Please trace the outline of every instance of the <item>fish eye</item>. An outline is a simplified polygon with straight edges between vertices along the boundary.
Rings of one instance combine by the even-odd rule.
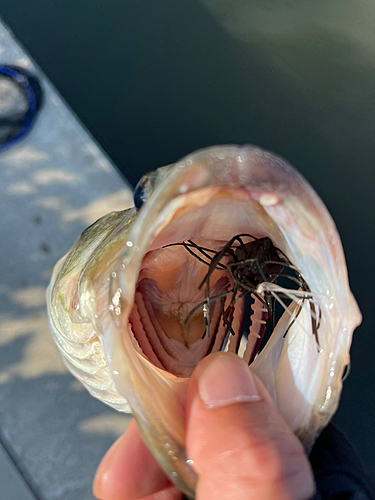
[[[148,198],[148,193],[147,180],[146,176],[143,176],[137,184],[135,188],[133,196],[134,201],[134,205],[138,211],[147,200]]]

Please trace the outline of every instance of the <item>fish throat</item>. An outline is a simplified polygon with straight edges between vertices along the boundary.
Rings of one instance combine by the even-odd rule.
[[[273,331],[282,314],[288,315],[290,320],[283,336],[286,336],[291,325],[296,322],[303,305],[308,302],[311,312],[311,329],[319,346],[318,333],[320,321],[320,310],[306,282],[299,271],[268,236],[255,236],[248,233],[233,234],[227,241],[219,238],[202,238],[201,231],[196,231],[194,238],[160,245],[154,244],[143,258],[136,286],[134,301],[128,320],[128,329],[137,352],[157,367],[179,377],[189,377],[197,363],[208,354],[220,351],[227,351],[237,354],[250,365],[263,347],[266,339]],[[159,239],[162,244],[173,234],[173,239],[177,238],[173,226]],[[183,227],[183,221],[179,220],[179,228]]]

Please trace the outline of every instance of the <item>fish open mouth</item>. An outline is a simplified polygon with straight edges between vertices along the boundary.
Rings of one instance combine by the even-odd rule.
[[[185,458],[185,425],[188,379],[200,360],[211,353],[227,350],[241,356],[263,383],[288,426],[300,438],[306,449],[310,449],[318,433],[329,421],[337,407],[342,386],[342,375],[349,362],[349,351],[353,330],[361,322],[361,315],[349,287],[343,250],[334,224],[322,201],[301,175],[282,159],[252,146],[221,146],[195,152],[176,163],[147,174],[134,193],[135,208],[108,214],[84,231],[71,250],[55,267],[48,293],[49,326],[67,365],[95,397],[122,411],[133,412],[143,438],[169,476],[189,496],[193,496],[197,476]]]
[[[199,361],[208,354],[220,351],[228,351],[239,355],[249,364],[254,360],[264,343],[264,337],[272,332],[283,313],[290,319],[286,321],[285,336],[289,325],[295,321],[305,301],[309,302],[316,333],[318,329],[317,313],[319,309],[305,281],[286,255],[288,249],[281,234],[257,202],[253,200],[248,192],[221,187],[203,189],[199,194],[195,193],[174,214],[153,240],[142,258],[135,288],[134,300],[128,318],[127,331],[137,352],[158,368],[178,377],[189,377]],[[115,310],[120,301],[121,289],[115,293],[110,307]],[[276,283],[280,277],[288,280],[287,289]]]

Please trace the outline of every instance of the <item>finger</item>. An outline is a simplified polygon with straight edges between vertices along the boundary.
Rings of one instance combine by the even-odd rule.
[[[271,500],[309,499],[314,493],[314,483],[310,465],[300,442],[283,421],[266,390],[259,380],[251,374],[249,367],[237,356],[227,353],[219,353],[208,357],[201,361],[194,373],[189,387],[186,442],[188,457],[193,460],[198,476],[196,500],[248,500],[255,499]]]
[[[111,447],[100,464],[95,477],[93,488],[94,496],[101,500],[181,500],[181,493],[169,480],[156,461],[149,450],[143,442],[140,436],[134,420],[132,420],[126,432]]]

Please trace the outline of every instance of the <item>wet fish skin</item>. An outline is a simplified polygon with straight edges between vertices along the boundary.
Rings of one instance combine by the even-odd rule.
[[[284,341],[283,336],[290,318],[284,315],[266,347],[253,363],[252,368],[266,386],[287,423],[309,449],[320,430],[327,424],[337,407],[342,384],[341,375],[349,360],[349,351],[353,329],[360,323],[361,316],[349,288],[344,256],[336,228],[324,205],[308,183],[284,160],[254,147],[222,146],[196,152],[173,165],[159,169],[145,178],[148,200],[139,212],[134,209],[107,215],[85,231],[69,253],[55,268],[48,294],[48,302],[51,330],[68,367],[86,386],[93,395],[121,411],[133,411],[143,438],[173,481],[188,495],[193,496],[196,477],[186,458],[184,448],[184,411],[188,379],[175,377],[156,367],[137,352],[128,330],[128,318],[133,303],[135,288],[143,257],[148,250],[160,246],[174,236],[176,217],[187,222],[192,212],[200,214],[212,205],[213,220],[224,219],[216,232],[221,234],[224,242],[240,232],[269,236],[300,270],[318,301],[323,313],[322,325],[319,334],[322,344],[320,354],[313,338],[304,331],[311,322],[306,307],[301,314],[301,323],[292,327]],[[216,212],[215,197],[232,209],[230,213]],[[208,224],[201,227],[204,234],[213,230]],[[177,241],[183,241],[190,234],[181,232]],[[247,216],[241,216],[245,206]]]

